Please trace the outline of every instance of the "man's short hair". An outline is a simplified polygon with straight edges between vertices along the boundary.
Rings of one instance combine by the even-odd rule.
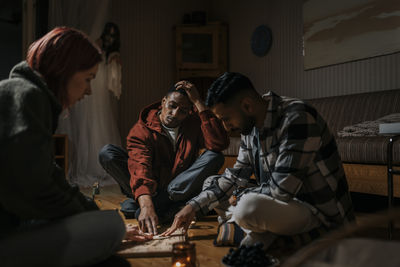
[[[168,97],[171,93],[176,92],[177,92],[187,97],[188,97],[187,93],[184,89],[180,88],[181,89],[176,89],[176,86],[174,85],[172,85],[168,90],[165,96],[167,96]]]
[[[219,103],[226,103],[230,100],[234,98],[238,93],[249,89],[255,91],[254,87],[249,78],[239,73],[231,72],[226,72],[216,80],[213,83],[208,90],[206,102],[206,106],[211,107]]]

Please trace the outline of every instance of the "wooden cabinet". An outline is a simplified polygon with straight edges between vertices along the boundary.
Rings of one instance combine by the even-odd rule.
[[[62,168],[64,169],[66,177],[67,177],[68,167],[68,136],[65,134],[55,134],[54,136],[53,134],[55,160],[58,165]]]
[[[176,50],[176,72],[177,80],[185,79],[194,82],[197,86],[201,95],[204,96],[209,85],[218,77],[228,70],[228,56],[227,25],[219,22],[215,22],[204,25],[189,24],[177,25],[175,28]]]

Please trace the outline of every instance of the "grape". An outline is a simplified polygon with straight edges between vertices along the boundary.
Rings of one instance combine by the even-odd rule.
[[[274,262],[272,257],[266,255],[264,251],[262,250],[263,244],[262,242],[257,242],[256,244],[249,246],[243,245],[236,249],[231,248],[228,253],[228,254],[223,257],[222,262],[227,265],[235,267],[237,266],[246,267],[263,267],[272,265]]]

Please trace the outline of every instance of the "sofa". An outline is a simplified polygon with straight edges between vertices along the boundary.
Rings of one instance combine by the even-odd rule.
[[[381,135],[363,136],[351,136],[341,137],[337,134],[344,129],[344,127],[367,121],[373,121],[386,115],[400,113],[400,89],[366,93],[355,94],[340,96],[328,97],[306,100],[311,105],[316,108],[327,123],[331,131],[336,138],[338,148],[349,185],[350,191],[371,194],[387,196],[387,144],[390,137]],[[231,142],[229,148],[224,151],[225,157],[225,163],[223,168],[233,166],[237,155],[240,141],[240,137],[231,137]],[[400,142],[395,142],[393,148],[393,164],[400,166]],[[400,180],[395,175],[394,180],[394,197],[400,197]]]

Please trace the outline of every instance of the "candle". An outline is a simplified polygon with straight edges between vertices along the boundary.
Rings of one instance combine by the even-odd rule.
[[[186,264],[184,263],[182,263],[178,261],[179,262],[177,262],[172,266],[175,267],[186,267]]]
[[[172,255],[172,267],[195,267],[196,265],[196,261],[195,244],[187,242],[178,242],[173,244]]]

